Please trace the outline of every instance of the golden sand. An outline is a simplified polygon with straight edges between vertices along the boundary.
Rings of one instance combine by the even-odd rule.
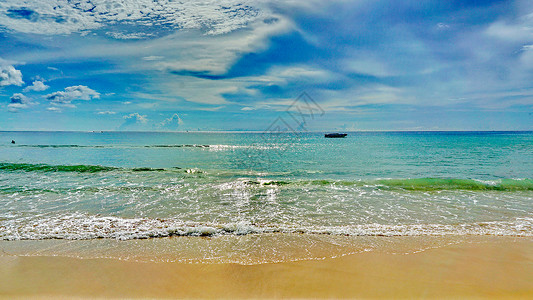
[[[283,298],[507,298],[533,299],[533,239],[526,238],[487,237],[483,242],[454,244],[411,254],[396,254],[373,252],[361,253],[330,259],[250,265],[228,264],[197,264],[130,262],[113,259],[80,259],[64,257],[24,257],[4,255],[0,257],[0,296],[7,298],[53,298],[62,297],[85,298]]]

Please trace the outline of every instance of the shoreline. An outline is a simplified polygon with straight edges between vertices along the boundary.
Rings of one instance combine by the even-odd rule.
[[[53,298],[57,297],[96,298],[313,298],[526,298],[533,298],[533,238],[491,237],[482,237],[476,241],[444,245],[409,254],[395,254],[376,251],[365,252],[334,258],[248,265],[230,263],[196,264],[173,262],[138,262],[101,258],[90,258],[84,259],[54,256],[18,256],[0,255],[0,298]]]

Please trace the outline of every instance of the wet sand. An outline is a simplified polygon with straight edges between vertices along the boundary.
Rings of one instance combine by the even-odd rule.
[[[32,256],[34,257],[0,255],[0,298],[54,298],[58,297],[93,298],[481,298],[514,298],[533,299],[533,240],[529,238],[488,237],[481,242],[450,245],[411,254],[399,254],[381,253],[374,251],[330,259],[249,265],[229,264],[202,264],[134,262],[111,259],[82,259],[63,257]]]

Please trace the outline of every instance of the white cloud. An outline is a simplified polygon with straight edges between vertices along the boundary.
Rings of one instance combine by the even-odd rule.
[[[165,57],[159,56],[148,56],[141,58],[146,61],[151,61],[160,60],[164,58]]]
[[[296,79],[301,80],[311,80],[317,82],[321,82],[329,80],[333,77],[331,73],[322,69],[319,69],[304,65],[299,66],[289,66],[281,68],[277,67],[268,71],[271,76],[276,76],[282,78],[286,80],[292,80]]]
[[[144,125],[148,122],[147,116],[146,115],[142,115],[138,113],[131,113],[131,114],[123,116],[124,120],[123,124],[122,124],[117,128],[120,130],[143,129]]]
[[[33,100],[20,93],[16,93],[10,98],[10,102],[7,107],[10,112],[17,112],[21,109],[25,109],[29,107],[30,105],[37,104],[31,101]]]
[[[223,35],[201,35],[197,30],[179,31],[174,31],[162,37],[132,41],[127,43],[95,37],[89,45],[85,43],[77,43],[65,44],[59,52],[56,48],[35,52],[28,52],[22,53],[16,58],[27,63],[44,63],[50,61],[104,58],[108,60],[113,60],[124,69],[130,72],[153,71],[173,72],[182,75],[218,75],[225,74],[234,63],[247,53],[260,51],[268,47],[270,38],[280,34],[294,29],[294,24],[288,19],[282,16],[271,14],[249,23],[246,27]],[[272,21],[264,22],[271,19]]]
[[[0,65],[0,87],[5,86],[13,85],[20,86],[25,83],[22,80],[22,74],[21,72],[10,65]]]
[[[486,33],[489,36],[497,38],[504,41],[513,42],[531,42],[533,39],[533,19],[530,20],[526,19],[521,19],[522,22],[509,23],[502,21],[498,21],[492,24],[487,28]]]
[[[335,79],[336,75],[330,71],[305,65],[294,65],[290,66],[282,66],[284,67],[277,66],[270,68],[265,75],[245,77],[248,82],[253,82],[269,84],[275,84],[282,85],[289,84],[292,82],[297,81],[301,83],[304,82],[323,83]]]
[[[135,96],[150,99],[168,101],[177,101],[177,97],[183,98],[187,101],[202,104],[215,105],[230,104],[224,97],[223,94],[231,94],[244,91],[243,83],[230,80],[214,80],[199,78],[188,76],[175,76],[170,80],[166,80],[163,82],[154,82],[155,87],[161,91],[160,93],[152,92],[149,94],[138,94]],[[176,82],[186,82],[186,84],[180,85],[176,85]]]
[[[445,23],[438,23],[436,26],[438,30],[446,30],[450,28],[450,25],[449,25]]]
[[[528,46],[533,44],[533,15],[526,15],[533,10],[532,1],[524,1],[521,5],[518,0],[508,4],[515,13],[508,15],[504,15],[480,30],[476,30],[463,32],[458,40],[453,43],[467,55],[467,59],[461,61],[460,65],[454,66],[456,70],[455,78],[457,82],[451,89],[449,84],[444,94],[448,94],[450,98],[466,98],[465,102],[483,108],[501,104],[496,102],[509,103],[515,100],[506,98],[481,100],[471,99],[471,95],[480,92],[501,93],[499,92],[523,90],[531,83],[531,71],[533,67],[533,53]]]
[[[47,108],[46,109],[46,110],[56,112],[61,112],[62,110],[58,107],[49,107]]]
[[[417,103],[417,99],[406,90],[379,84],[362,87],[355,87],[345,90],[336,90],[318,89],[308,95],[320,106],[320,110],[329,111],[339,111],[360,112],[365,105],[378,104],[412,104]],[[284,111],[294,104],[295,98],[281,98],[277,99],[271,99],[262,102],[256,106],[252,107],[245,107],[241,110],[265,109],[272,110]]]
[[[23,89],[24,92],[35,91],[43,91],[49,88],[50,87],[42,82],[44,81],[41,81],[37,80],[33,82],[31,86],[28,86]]]
[[[165,37],[157,34],[155,38],[132,41],[127,43],[95,37],[91,45],[75,43],[64,45],[59,52],[56,48],[32,53],[22,53],[17,59],[30,63],[44,63],[48,61],[102,58],[114,61],[119,67],[113,70],[150,73],[150,82],[144,86],[148,88],[140,93],[151,94],[147,99],[154,99],[159,95],[169,101],[178,101],[183,98],[191,102],[216,105],[227,104],[224,94],[238,93],[242,92],[249,93],[254,91],[245,88],[244,82],[198,78],[202,75],[213,76],[223,75],[244,55],[267,48],[271,37],[294,29],[294,24],[287,18],[273,12],[264,1],[237,1],[231,0],[207,1],[188,1],[184,3],[170,2],[167,8],[161,0],[162,8],[171,11],[164,17],[172,19],[173,7],[180,6],[179,13],[172,22],[186,22],[182,28],[195,30],[171,30]],[[101,14],[104,4],[109,7],[109,11],[115,10],[114,6],[119,6],[116,10],[116,19],[132,21],[127,13],[139,14],[139,10],[130,8],[138,5],[120,1],[88,1],[97,7],[89,6],[85,10],[92,10],[94,14]],[[35,12],[41,5],[50,6],[42,1],[18,1],[8,0],[12,7],[24,7]],[[117,32],[129,34],[128,25],[119,22],[116,29],[110,20],[104,27],[105,32]],[[138,8],[147,14],[157,3],[142,0],[137,2],[146,6]],[[131,17],[141,23],[149,19],[161,21],[151,13],[150,18],[143,19]],[[65,11],[74,4],[66,3],[58,10]],[[31,20],[17,19],[8,22],[28,22]],[[158,32],[155,27],[150,27],[150,32]],[[82,12],[73,10],[73,17]],[[2,7],[0,3],[0,20],[2,16]],[[227,13],[233,16],[227,20]],[[180,86],[179,81],[187,82]],[[290,73],[279,76],[291,76]],[[308,77],[313,74],[301,74]],[[62,101],[55,101],[55,106]],[[207,34],[199,34],[199,30]],[[105,16],[111,18],[111,13]],[[82,27],[86,25],[76,24]]]
[[[131,27],[140,26],[155,28],[160,27],[171,29],[199,29],[208,34],[220,34],[230,32],[243,27],[250,22],[261,16],[262,6],[262,1],[236,0],[196,0],[182,1],[162,0],[158,1],[148,0],[91,0],[77,1],[55,0],[5,0],[0,3],[0,25],[19,32],[39,34],[68,34],[74,32],[97,29],[110,24],[125,24]]]
[[[100,94],[97,92],[91,89],[86,86],[78,85],[80,86],[75,86],[67,87],[64,91],[60,91],[45,95],[45,98],[50,101],[52,105],[58,105],[68,107],[76,107],[70,103],[75,100],[85,100],[87,101],[92,99],[99,98]]]
[[[527,1],[518,0],[510,4],[517,13],[519,15],[512,18],[499,19],[488,26],[484,33],[490,37],[499,39],[499,42],[530,44],[533,42],[533,6],[531,1],[527,0]]]
[[[159,128],[168,129],[176,129],[181,125],[184,123],[177,113],[175,113],[170,117],[164,120],[159,124],[158,125]]]
[[[127,121],[125,122],[139,123],[143,124],[147,123],[148,120],[146,115],[141,115],[138,113],[132,113],[128,115],[125,115],[123,118]]]
[[[113,115],[117,113],[113,111],[112,111],[100,111],[96,113],[99,115]]]
[[[116,39],[127,40],[143,39],[146,38],[153,36],[153,34],[140,32],[131,33],[115,32],[107,32],[106,34]]]
[[[224,74],[244,54],[265,49],[268,45],[269,38],[276,35],[286,32],[293,28],[292,22],[281,16],[277,16],[275,22],[270,23],[266,23],[261,20],[249,25],[248,28],[227,35],[207,36],[199,36],[193,32],[179,32],[151,43],[150,46],[158,49],[157,56],[164,56],[166,60],[155,62],[152,68],[163,70],[186,73],[188,72],[209,75],[217,75]]]
[[[172,102],[181,100],[181,98],[189,102],[200,104],[214,105],[221,106],[219,105],[236,104],[226,99],[226,95],[241,95],[256,96],[261,92],[255,87],[272,85],[289,86],[294,83],[303,84],[321,84],[339,79],[338,75],[330,71],[309,66],[299,64],[290,66],[282,67],[276,66],[269,69],[265,75],[233,78],[214,80],[183,75],[176,75],[169,78],[165,77],[152,77],[151,90],[144,93],[137,93],[133,96],[140,98]],[[207,109],[203,105],[200,109]]]

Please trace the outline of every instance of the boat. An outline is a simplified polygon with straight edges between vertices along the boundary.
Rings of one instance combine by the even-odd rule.
[[[325,138],[343,138],[347,136],[347,134],[343,133],[327,133],[326,135],[325,133]]]

